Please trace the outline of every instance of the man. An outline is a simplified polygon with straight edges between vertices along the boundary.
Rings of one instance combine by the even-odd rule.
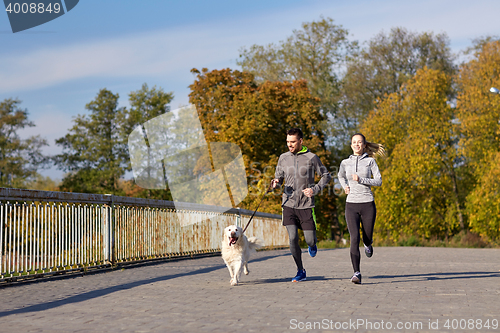
[[[301,130],[297,128],[292,128],[287,133],[287,144],[289,152],[283,153],[279,159],[275,174],[275,179],[272,180],[272,187],[281,186],[284,180],[284,188],[282,200],[282,205],[283,211],[282,215],[283,223],[286,227],[289,235],[290,249],[298,270],[297,275],[292,279],[292,283],[306,280],[306,272],[302,264],[301,251],[299,244],[298,229],[303,229],[305,240],[309,247],[309,253],[312,258],[317,254],[316,239],[316,223],[314,211],[314,196],[321,192],[321,191],[331,179],[330,174],[320,160],[318,156],[308,150],[303,144],[303,134]],[[315,186],[314,181],[315,172],[321,177],[320,181]]]

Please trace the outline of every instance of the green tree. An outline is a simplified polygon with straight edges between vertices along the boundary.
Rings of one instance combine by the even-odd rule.
[[[141,126],[144,132],[143,124],[147,121],[166,113],[170,111],[169,103],[173,100],[174,96],[172,92],[167,93],[161,88],[154,86],[150,89],[146,83],[140,89],[129,94],[130,109],[118,114],[118,122],[121,124],[119,130],[119,135],[126,144],[128,141],[128,136],[136,126]],[[122,183],[121,187],[127,196],[140,197],[154,199],[173,200],[169,190],[164,190],[145,189],[136,185],[134,181],[130,180]],[[130,172],[131,166],[128,158],[126,170]]]
[[[415,77],[404,83],[398,91],[381,100],[370,114],[361,129],[366,135],[368,140],[385,144],[388,155],[386,159],[380,159],[379,163],[384,183],[382,187],[374,189],[377,203],[377,222],[375,231],[377,238],[397,242],[401,236],[416,236],[426,238],[436,237],[443,239],[453,235],[464,229],[463,204],[460,199],[461,180],[457,171],[460,160],[457,148],[457,130],[454,121],[454,110],[448,103],[451,87],[451,77],[442,71],[425,68],[418,71]]]
[[[348,31],[340,26],[334,24],[331,18],[302,24],[302,30],[294,30],[292,35],[277,45],[271,44],[265,46],[253,45],[248,49],[241,49],[240,60],[236,62],[244,71],[254,74],[256,82],[273,81],[289,81],[305,79],[311,92],[312,96],[319,98],[321,108],[323,115],[335,113],[338,107],[340,92],[340,80],[339,75],[348,57],[357,49],[357,43],[348,41]]]
[[[39,136],[32,136],[27,139],[21,139],[18,132],[26,127],[35,127],[34,123],[28,120],[28,111],[19,107],[22,101],[15,99],[6,99],[0,103],[0,187],[14,187],[23,188],[32,180],[38,176],[37,170],[44,167],[49,163],[49,159],[42,154],[41,148],[47,145],[47,141]]]
[[[126,110],[118,107],[118,101],[119,95],[105,89],[101,89],[95,99],[86,105],[86,109],[90,112],[90,115],[78,115],[74,120],[74,125],[66,136],[56,140],[56,144],[62,146],[64,152],[56,157],[55,161],[59,168],[70,172],[62,179],[61,190],[88,193],[100,193],[123,194],[118,185],[118,179],[123,176],[128,163],[128,156],[126,147],[119,135],[119,124],[117,120]]]
[[[119,181],[131,168],[128,150],[128,136],[135,126],[140,126],[148,120],[169,111],[167,104],[173,99],[172,93],[165,93],[163,89],[154,87],[150,89],[145,83],[140,90],[130,93],[130,109],[118,106],[119,95],[105,89],[101,89],[94,100],[86,105],[89,115],[78,115],[74,120],[74,125],[66,136],[57,140],[57,144],[63,147],[63,153],[55,157],[56,165],[69,173],[62,181],[60,188],[67,191],[90,193],[107,193],[121,195],[126,193],[140,196],[164,198],[166,194],[160,190],[152,192],[145,189],[140,189],[130,184]]]
[[[62,169],[70,173],[62,180],[61,189],[69,191],[88,193],[108,193],[122,195],[128,192],[136,196],[159,197],[163,198],[165,194],[158,191],[152,193],[142,189],[134,189],[134,186],[119,181],[131,168],[127,145],[128,136],[135,126],[141,126],[146,121],[170,110],[167,105],[173,98],[172,93],[166,93],[160,88],[154,87],[150,89],[145,83],[140,90],[130,93],[130,109],[118,106],[118,100],[119,96],[106,89],[101,89],[95,99],[86,105],[89,115],[79,115],[74,120],[74,125],[66,136],[57,140],[56,144],[63,146],[63,153],[55,157],[56,164]]]
[[[500,184],[495,177],[499,174],[500,148],[500,97],[489,92],[490,87],[500,87],[500,41],[490,39],[490,42],[478,40],[478,44],[473,47],[473,58],[461,67],[458,79],[458,84],[460,91],[457,97],[457,115],[460,121],[461,139],[460,147],[465,158],[465,163],[472,171],[474,178],[473,187],[467,198],[467,209],[471,230],[478,233],[489,241],[498,242],[500,238],[500,216],[497,211],[500,206]]]
[[[120,118],[118,120],[121,125],[120,129],[121,131],[120,136],[126,138],[136,126],[142,126],[143,123],[158,116],[170,111],[169,103],[171,102],[174,97],[172,92],[167,93],[161,88],[154,86],[150,89],[147,84],[143,84],[141,89],[130,93],[129,96],[130,109],[125,112],[119,114]]]
[[[368,46],[349,62],[346,73],[342,82],[343,87],[342,92],[341,107],[337,115],[337,121],[333,122],[334,130],[341,142],[345,142],[356,131],[376,105],[387,95],[397,92],[403,84],[416,75],[417,71],[425,67],[441,71],[451,76],[457,72],[454,63],[455,57],[452,53],[449,46],[449,39],[446,34],[421,33],[411,32],[403,28],[392,28],[388,34],[382,32],[367,42]],[[454,90],[449,90],[450,98]],[[346,134],[342,138],[342,133]]]

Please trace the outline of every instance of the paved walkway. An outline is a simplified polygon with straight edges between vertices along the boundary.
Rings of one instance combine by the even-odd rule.
[[[308,280],[297,284],[289,282],[296,272],[289,250],[265,251],[257,253],[249,263],[250,275],[243,276],[241,285],[232,288],[229,283],[229,274],[220,257],[214,257],[170,262],[60,280],[32,283],[0,288],[0,332],[307,332],[331,331],[344,332],[457,332],[500,332],[500,249],[402,248],[376,248],[373,258],[362,257],[363,285],[355,285],[348,281],[352,273],[348,249],[320,250],[316,258],[310,258],[305,251],[303,256],[308,275]]]

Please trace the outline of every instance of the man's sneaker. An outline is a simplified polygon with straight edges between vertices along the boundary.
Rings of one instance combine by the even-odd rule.
[[[373,249],[372,245],[368,246],[365,245],[364,248],[365,246],[365,253],[368,258],[372,257],[373,253]]]
[[[355,272],[351,279],[351,283],[352,282],[356,284],[361,284],[361,278],[362,280],[361,273],[359,271],[357,272]]]
[[[296,276],[292,279],[292,283],[293,282],[305,281],[306,279],[306,270],[304,269],[298,271]]]
[[[311,247],[310,245],[308,249],[309,254],[311,257],[315,257],[317,253],[317,246],[315,245]]]

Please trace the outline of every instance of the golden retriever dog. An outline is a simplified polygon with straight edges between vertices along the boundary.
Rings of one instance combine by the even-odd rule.
[[[248,261],[251,253],[255,253],[255,250],[263,246],[263,241],[255,237],[251,237],[247,238],[243,233],[242,228],[232,225],[224,229],[221,251],[222,257],[230,273],[231,278],[230,282],[232,286],[236,286],[239,282],[242,270],[247,275],[249,274],[248,265]]]

